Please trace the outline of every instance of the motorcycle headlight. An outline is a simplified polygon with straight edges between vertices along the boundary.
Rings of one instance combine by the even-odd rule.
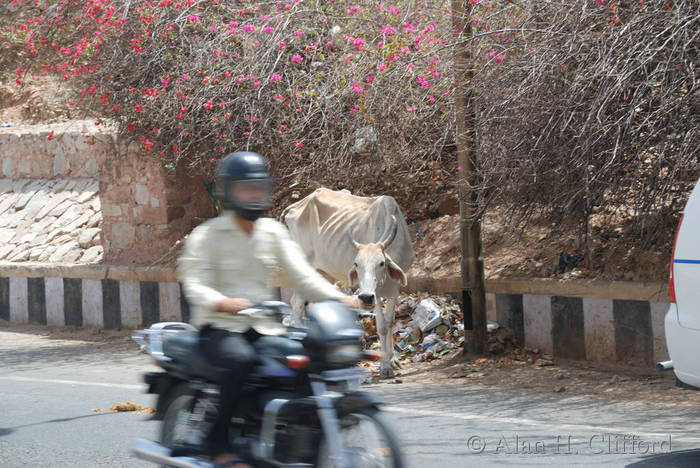
[[[327,354],[327,360],[331,363],[337,364],[348,363],[353,363],[362,359],[362,347],[358,344],[346,344],[344,345],[339,345],[331,348]]]

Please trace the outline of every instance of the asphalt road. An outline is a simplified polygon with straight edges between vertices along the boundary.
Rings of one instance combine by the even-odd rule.
[[[365,388],[384,397],[411,468],[508,466],[700,467],[700,408],[679,406],[650,406],[642,403],[609,401],[595,397],[576,397],[449,384],[440,385],[411,383],[370,385]],[[101,344],[39,338],[34,334],[0,330],[0,467],[50,466],[67,467],[121,466],[126,467],[152,466],[134,459],[129,453],[129,442],[136,437],[155,438],[158,426],[141,413],[94,412],[93,409],[105,409],[117,402],[131,401],[143,405],[153,405],[152,397],[144,393],[139,374],[152,368],[148,358],[123,342]]]

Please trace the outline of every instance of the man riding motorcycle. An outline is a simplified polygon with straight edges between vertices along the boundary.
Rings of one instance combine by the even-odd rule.
[[[348,296],[340,292],[309,265],[301,249],[290,237],[285,227],[277,221],[264,216],[272,201],[272,180],[266,160],[256,152],[240,151],[229,154],[219,162],[216,177],[217,194],[223,208],[222,214],[196,227],[185,241],[184,250],[178,261],[178,273],[186,297],[192,308],[192,322],[200,331],[200,349],[219,370],[220,406],[216,421],[207,437],[205,449],[215,462],[227,466],[248,467],[231,452],[228,446],[227,430],[241,386],[255,364],[255,353],[250,343],[260,333],[273,333],[280,329],[279,323],[237,315],[255,303],[274,299],[273,281],[280,272],[298,293],[312,301],[339,300],[349,307],[360,308],[362,303],[354,296]],[[175,447],[173,452],[186,453],[195,447]]]

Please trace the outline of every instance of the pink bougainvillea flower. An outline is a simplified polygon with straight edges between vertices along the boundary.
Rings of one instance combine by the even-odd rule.
[[[386,37],[389,36],[396,34],[396,29],[387,25],[383,25],[381,29],[381,31],[382,35]]]
[[[296,30],[294,33],[295,36],[300,37],[304,35],[303,31],[299,30]]]
[[[211,100],[209,100],[202,106],[206,109],[211,110],[213,106],[213,101]]]
[[[331,47],[334,45],[333,41],[328,41],[326,44],[326,46]]]
[[[420,74],[416,79],[423,89],[430,89],[431,85],[427,80],[424,74]]]
[[[270,27],[271,26],[266,26],[263,30],[264,33],[270,34],[274,32],[274,28]]]
[[[372,83],[374,81],[375,77],[374,75],[370,75],[366,78],[366,82],[368,83]]]
[[[302,148],[303,146],[303,142],[299,141],[300,142],[296,142],[294,146],[297,148]]]
[[[379,71],[382,71],[386,69],[387,68],[385,64],[380,64],[378,68]]]
[[[244,25],[242,29],[246,32],[254,32],[256,31],[256,27],[253,25],[251,25],[247,24],[249,25]]]
[[[274,73],[270,76],[269,81],[272,82],[278,82],[282,80],[282,79],[281,75],[277,73]]]
[[[54,130],[51,130],[47,138],[47,140],[51,141],[52,140],[54,139]]]
[[[182,78],[183,80],[187,80],[189,79],[189,75],[186,73],[184,74],[182,74]]]
[[[291,62],[294,63],[298,63],[303,61],[303,57],[302,57],[298,55],[294,55],[291,59]]]
[[[351,85],[351,86],[353,90],[356,94],[360,94],[364,91],[362,87],[357,82],[353,82]]]
[[[140,112],[144,111],[142,106],[137,104],[137,105],[134,106],[135,111]]]
[[[506,58],[506,54],[497,54],[495,60],[497,64],[499,64]]]
[[[189,15],[187,18],[187,22],[198,22],[199,20],[199,16],[197,15]]]

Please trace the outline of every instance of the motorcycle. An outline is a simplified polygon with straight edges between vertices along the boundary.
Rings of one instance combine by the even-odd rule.
[[[308,306],[305,322],[284,328],[283,334],[274,336],[263,335],[252,343],[258,357],[258,364],[246,381],[229,426],[229,441],[233,451],[255,467],[305,467],[342,468],[387,467],[400,468],[404,465],[397,438],[386,419],[380,398],[358,389],[365,372],[356,365],[362,360],[378,360],[382,355],[371,351],[363,351],[360,340],[364,332],[357,322],[357,313],[338,302],[322,302]],[[199,445],[216,418],[219,392],[215,379],[215,370],[199,351],[197,330],[186,322],[162,322],[135,333],[132,338],[154,358],[163,371],[145,373],[149,393],[158,395],[154,418],[161,421],[160,442],[138,439],[132,445],[132,452],[139,458],[167,466],[194,468],[214,467],[213,463],[203,455],[173,456],[171,448],[182,444]],[[273,316],[277,321],[291,320],[291,311],[285,303],[267,301],[241,313],[254,318]]]

